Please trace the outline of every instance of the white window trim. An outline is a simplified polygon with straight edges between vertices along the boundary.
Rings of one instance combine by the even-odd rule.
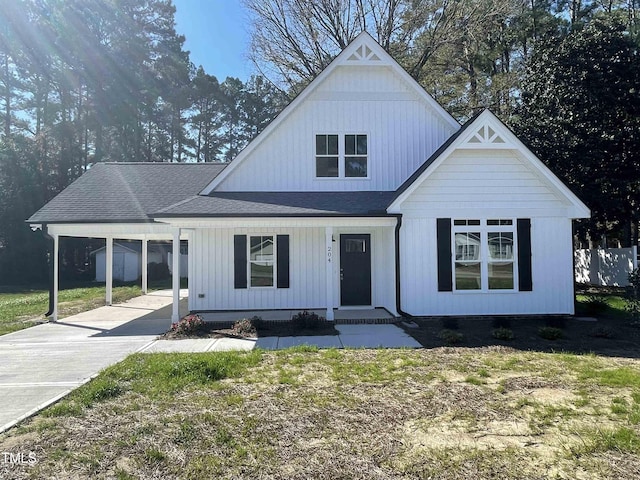
[[[313,133],[313,178],[317,181],[334,181],[338,180],[359,181],[371,181],[371,167],[370,141],[371,135],[367,132],[357,131],[328,132],[321,131]],[[316,135],[338,135],[338,177],[318,177],[316,174],[317,169],[316,160],[317,157],[332,157],[332,155],[317,155],[316,150]],[[367,175],[363,177],[346,177],[346,168],[345,139],[347,135],[363,135],[367,137],[367,154],[359,156],[367,159]],[[357,157],[358,155],[348,155]]]
[[[247,236],[247,289],[258,289],[262,290],[267,289],[277,289],[277,235],[270,233],[249,233]],[[273,241],[273,272],[272,285],[268,286],[252,285],[251,278],[251,264],[257,262],[252,262],[251,257],[251,237],[272,237]]]
[[[452,293],[466,295],[470,294],[489,293],[494,294],[515,293],[519,293],[518,284],[519,275],[518,268],[518,257],[517,218],[499,217],[481,218],[475,217],[468,219],[476,220],[480,220],[480,225],[454,225],[455,220],[467,220],[467,218],[456,218],[451,220],[452,226],[451,244],[452,252]],[[488,271],[489,255],[488,232],[507,232],[513,234],[513,289],[489,289],[489,275]],[[471,233],[474,232],[480,232],[480,256],[478,261],[481,268],[481,289],[470,289],[458,290],[456,287],[456,254],[455,233]],[[512,225],[487,225],[487,221],[495,219],[506,220],[512,220]]]

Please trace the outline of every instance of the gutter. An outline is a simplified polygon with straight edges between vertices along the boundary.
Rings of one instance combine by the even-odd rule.
[[[402,214],[395,214],[397,222],[395,229],[395,264],[396,286],[396,311],[404,317],[409,318],[413,318],[413,316],[403,311],[401,307],[401,298],[400,253],[400,229],[402,225]]]
[[[54,283],[53,278],[55,273],[54,270],[54,260],[53,256],[57,253],[54,250],[54,240],[52,236],[48,233],[48,228],[47,224],[42,224],[42,235],[47,239],[51,241],[50,251],[49,282],[49,299],[48,312],[44,314],[45,317],[49,317],[53,314],[54,310]]]

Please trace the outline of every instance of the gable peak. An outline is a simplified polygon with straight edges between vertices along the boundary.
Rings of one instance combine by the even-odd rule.
[[[466,140],[463,141],[459,148],[514,148],[514,145],[511,144],[504,132],[505,128],[495,115],[487,109],[474,119],[470,120],[469,131]]]

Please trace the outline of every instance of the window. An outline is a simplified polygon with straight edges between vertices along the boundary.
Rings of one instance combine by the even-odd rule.
[[[513,220],[509,219],[493,219],[485,221],[473,220],[453,220],[453,243],[454,261],[453,269],[454,287],[457,291],[480,290],[514,290],[515,286],[514,281],[514,240],[515,234]]]
[[[251,287],[272,287],[274,284],[274,267],[275,263],[274,240],[274,236],[251,236],[249,244],[249,275]]]
[[[282,234],[280,235],[233,235],[233,266],[234,288],[239,289],[245,289],[249,287],[275,287],[279,289],[290,287],[290,248],[290,235]]]
[[[315,158],[316,178],[368,178],[368,140],[366,134],[345,134],[341,143],[339,134],[316,134]]]
[[[338,135],[316,135],[316,177],[339,177],[338,152]]]
[[[345,177],[367,177],[367,135],[345,135]]]

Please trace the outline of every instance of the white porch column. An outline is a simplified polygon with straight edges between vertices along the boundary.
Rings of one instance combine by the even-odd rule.
[[[148,290],[148,241],[145,235],[142,241],[142,248],[141,271],[142,283],[141,288],[143,294],[147,294]]]
[[[326,300],[327,306],[326,319],[330,321],[334,320],[333,302],[334,282],[334,257],[333,234],[333,227],[325,227],[326,255]]]
[[[172,259],[172,281],[173,295],[172,316],[171,320],[174,324],[179,321],[179,303],[180,281],[180,228],[173,230]]]
[[[53,305],[52,319],[55,323],[58,319],[58,301],[59,279],[59,237],[56,233],[53,237],[54,242],[53,255]]]
[[[105,270],[106,282],[106,292],[105,303],[108,307],[112,305],[112,297],[113,275],[113,237],[106,237],[106,266]]]

